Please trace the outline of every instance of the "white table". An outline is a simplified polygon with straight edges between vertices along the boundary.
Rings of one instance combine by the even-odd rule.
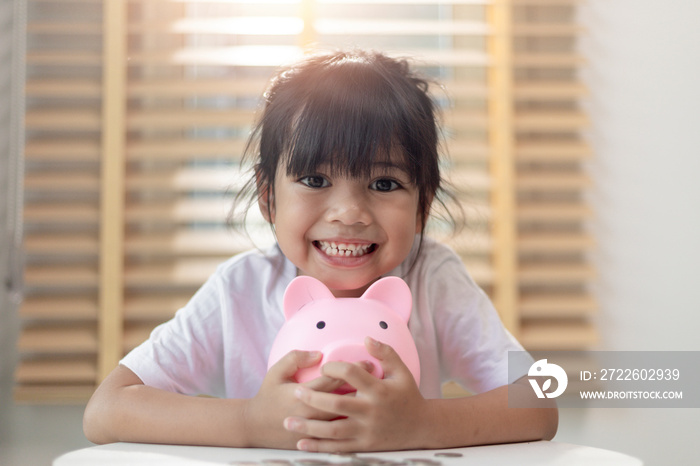
[[[139,466],[143,465],[194,466],[265,464],[265,460],[286,460],[291,464],[303,464],[302,459],[323,460],[334,463],[348,464],[351,459],[347,456],[328,454],[317,454],[294,451],[263,449],[246,449],[122,443],[115,443],[78,450],[62,455],[53,462],[54,466],[120,465]],[[407,464],[441,464],[445,466],[492,465],[544,466],[551,465],[573,466],[580,465],[607,465],[638,466],[643,464],[639,459],[617,452],[602,449],[557,442],[542,441],[538,442],[472,447],[443,450],[422,450],[356,454],[357,458],[377,458],[396,461],[411,459],[431,460],[439,463],[414,461]],[[284,462],[268,462],[268,464],[284,464]]]

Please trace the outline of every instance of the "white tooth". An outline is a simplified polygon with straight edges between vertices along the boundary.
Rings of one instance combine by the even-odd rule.
[[[331,242],[331,247],[335,249],[337,249],[338,246],[337,245],[335,242]]]
[[[346,249],[350,250],[351,251],[355,251],[357,247],[355,244],[351,244],[347,245]]]
[[[344,250],[347,249],[347,245],[343,243],[339,243],[341,244],[338,244],[338,249]]]
[[[331,255],[332,251],[333,250],[329,247],[327,247],[325,248],[325,252],[327,255]]]
[[[350,250],[345,250],[345,255],[346,257],[351,255],[352,253],[352,251]]]

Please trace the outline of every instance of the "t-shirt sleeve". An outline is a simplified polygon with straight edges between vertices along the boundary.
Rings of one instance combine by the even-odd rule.
[[[222,339],[221,294],[220,277],[218,271],[210,277],[185,306],[178,311],[172,319],[155,328],[148,339],[125,356],[120,363],[134,372],[146,385],[173,392],[191,395],[225,396],[220,392],[224,385],[222,367],[223,354]]]
[[[481,393],[513,382],[526,374],[529,366],[526,362],[533,360],[524,350],[520,343],[508,332],[489,298],[479,286],[473,281],[459,257],[450,251],[433,272],[429,287],[430,298],[434,307],[435,329],[439,336],[438,338],[442,373],[445,380],[453,380],[475,393]],[[518,352],[517,367],[509,367],[509,352]]]

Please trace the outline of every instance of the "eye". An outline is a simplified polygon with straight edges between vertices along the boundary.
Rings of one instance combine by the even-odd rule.
[[[311,188],[324,188],[330,186],[330,184],[327,179],[320,175],[308,175],[310,176],[305,176],[299,179],[299,182]]]
[[[326,325],[324,321],[319,321],[318,323],[317,321],[316,327],[319,329],[323,329],[325,326]]]
[[[379,324],[379,325],[382,329],[386,329],[388,328],[388,324],[384,321],[380,321]]]
[[[390,192],[400,188],[402,186],[394,180],[387,178],[382,178],[374,181],[370,184],[370,188],[377,191],[384,192]]]

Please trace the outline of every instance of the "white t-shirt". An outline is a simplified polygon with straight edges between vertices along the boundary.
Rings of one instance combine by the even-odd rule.
[[[120,363],[130,369],[147,385],[178,393],[233,398],[251,398],[257,393],[267,370],[267,359],[274,339],[284,322],[282,305],[285,288],[297,274],[296,268],[275,245],[267,252],[251,251],[236,256],[221,264],[185,307],[179,310],[173,318],[155,329],[149,339],[129,353]],[[508,371],[508,351],[523,351],[522,346],[507,332],[489,299],[470,277],[459,257],[449,248],[426,237],[420,249],[415,245],[408,259],[388,275],[399,276],[407,282],[413,295],[413,307],[409,326],[418,350],[421,367],[420,392],[427,398],[440,398],[442,382],[454,380],[475,394],[513,382],[527,373],[528,364],[518,371]]]

